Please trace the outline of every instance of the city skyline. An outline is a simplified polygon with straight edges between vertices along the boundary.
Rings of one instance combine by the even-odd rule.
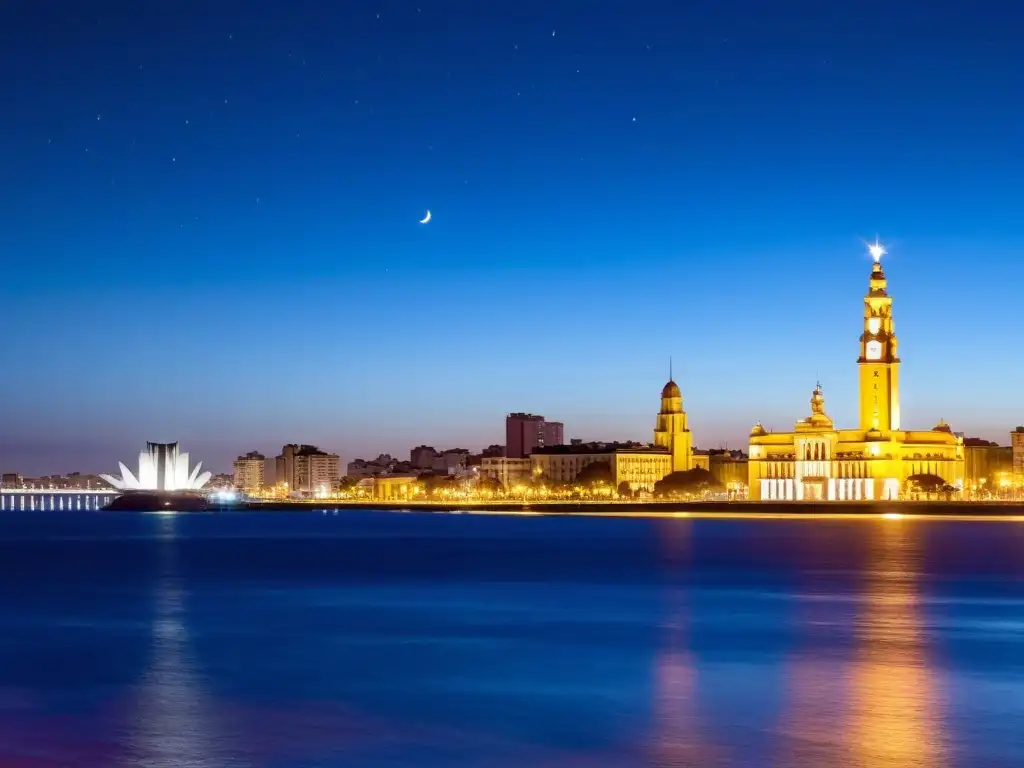
[[[1021,58],[1007,17],[941,1],[928,21],[890,6],[850,9],[833,25],[833,9],[793,0],[767,8],[744,1],[709,9],[642,1],[630,10],[530,3],[484,9],[468,1],[331,8],[303,0],[278,8],[251,9],[231,0],[215,16],[191,0],[169,12],[102,1],[55,18],[39,3],[3,11],[1,63],[20,74],[0,86],[18,116],[0,127],[4,187],[17,192],[2,209],[9,263],[0,298],[13,322],[16,363],[3,375],[0,467],[30,475],[67,471],[110,472],[145,440],[179,440],[217,473],[246,451],[276,452],[285,442],[313,443],[350,460],[420,445],[477,448],[502,443],[505,412],[530,411],[565,423],[565,439],[648,441],[671,355],[697,446],[745,446],[752,423],[787,431],[820,379],[837,423],[854,422],[859,295],[868,263],[863,243],[881,235],[899,315],[905,421],[918,425],[947,419],[957,431],[1003,442],[1021,416],[1015,390],[1024,366],[1012,353],[1024,234],[1014,193],[1024,165],[1016,127],[1024,115],[1011,62]]]
[[[425,438],[419,442],[413,442],[408,448],[401,448],[396,451],[392,448],[376,449],[365,451],[356,450],[351,456],[340,454],[342,467],[348,462],[358,458],[373,458],[379,455],[388,454],[400,459],[411,447],[426,445],[433,445],[442,449],[460,447],[466,447],[475,452],[490,445],[499,444],[504,444],[506,422],[508,415],[524,415],[514,413],[510,410],[505,414],[505,418],[502,422],[502,433],[499,438],[492,441],[475,442],[471,440],[463,443],[449,444],[433,439]],[[1002,445],[1007,443],[1006,436],[1014,427],[1006,424],[1002,430],[997,429],[987,435],[979,430],[963,429],[954,416],[954,425],[959,432],[963,432],[969,437],[979,437],[992,440]],[[717,441],[711,440],[703,442],[696,435],[694,446],[703,449],[728,447],[745,449],[749,442],[749,429],[745,435],[732,442],[726,439]],[[570,431],[565,437],[566,443],[571,439],[579,439],[585,442],[612,442],[620,440],[629,441],[638,440],[645,443],[650,442],[648,437],[621,436],[593,435],[582,437]],[[79,467],[69,470],[45,470],[26,472],[18,468],[13,470],[26,476],[41,475],[53,475],[71,471],[100,474],[101,470],[90,467],[86,469]],[[227,465],[227,469],[220,469],[220,459],[216,458],[210,463],[218,473],[230,473],[231,464],[241,453],[224,459],[223,463]],[[865,242],[864,247],[870,258],[878,248],[883,246],[876,237],[873,244]],[[767,423],[764,425],[770,432],[785,431],[788,425]],[[672,363],[672,357],[667,360],[669,381],[674,381],[677,377],[673,374]],[[242,453],[253,450],[262,451],[266,447],[262,445],[254,449],[250,447],[242,449]],[[841,404],[833,410],[838,414],[843,413],[850,407],[844,408]],[[905,409],[914,417],[914,408]],[[687,403],[685,389],[683,393],[683,402]],[[819,375],[816,379],[816,384],[820,385],[821,379]],[[382,424],[381,427],[387,428],[394,425]],[[841,386],[835,389],[840,392],[845,389]],[[327,451],[335,450],[328,444]],[[886,264],[888,264],[888,254],[886,250]],[[313,443],[320,447],[321,443]],[[945,420],[944,416],[938,418]],[[366,442],[372,444],[372,440]],[[869,257],[867,264],[871,261]],[[897,307],[899,302],[897,297]]]

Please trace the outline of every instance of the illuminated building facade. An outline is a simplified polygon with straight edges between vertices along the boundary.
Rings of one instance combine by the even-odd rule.
[[[1011,442],[1013,483],[1024,483],[1024,426],[1018,426],[1014,431],[1010,433]]]
[[[572,483],[583,469],[591,464],[602,462],[610,466],[615,490],[625,483],[633,490],[653,491],[654,484],[672,471],[672,457],[667,451],[661,448],[636,445],[591,443],[571,446],[557,446],[537,450],[530,455],[531,477],[552,483]]]
[[[233,483],[234,487],[245,492],[257,492],[263,488],[266,463],[266,456],[254,451],[238,457],[234,462]]]
[[[713,449],[706,452],[708,460],[708,467],[702,467],[709,471],[714,481],[730,491],[744,492],[747,486],[749,473],[747,456],[741,451],[731,451],[723,449]]]
[[[685,471],[698,467],[709,469],[709,455],[695,453],[686,413],[683,409],[680,389],[670,375],[670,379],[662,389],[659,410],[656,419],[653,445],[646,446],[636,443],[623,444],[615,443],[607,444],[597,443],[564,445],[538,448],[530,455],[530,476],[555,483],[571,483],[585,466],[598,462],[609,463],[616,490],[625,483],[633,491],[652,491],[655,484],[671,473]]]
[[[864,298],[863,328],[860,336],[859,377],[859,424],[857,429],[837,430],[824,408],[824,396],[819,384],[811,394],[811,415],[797,422],[792,433],[772,433],[757,423],[750,433],[748,498],[766,500],[882,500],[898,498],[905,480],[916,474],[936,475],[950,485],[962,489],[964,477],[964,443],[943,420],[929,431],[903,431],[900,427],[899,368],[892,304],[881,262],[885,249],[877,243],[870,247],[873,262],[868,291]]]
[[[510,489],[515,486],[529,481],[531,476],[531,458],[484,457],[481,461],[480,470],[481,474],[497,482],[505,489]]]
[[[657,416],[654,434],[654,445],[667,450],[671,458],[670,472],[681,472],[694,468],[692,433],[688,429],[687,415],[682,406],[681,390],[671,377],[664,387],[661,394],[661,407]]]
[[[281,455],[275,458],[277,484],[286,484],[289,491],[295,493],[304,493],[321,492],[325,489],[330,489],[340,478],[340,459],[338,455],[325,452],[312,445],[290,444],[283,446]]]
[[[372,478],[372,496],[375,500],[384,501],[406,501],[416,495],[417,475],[393,474],[387,475],[377,475]]]
[[[987,441],[970,438],[965,441],[965,464],[964,487],[976,494],[995,493],[1012,483],[1013,457],[1011,446],[1001,446]]]

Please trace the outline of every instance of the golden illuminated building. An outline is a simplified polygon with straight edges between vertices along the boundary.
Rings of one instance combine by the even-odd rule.
[[[496,482],[504,489],[510,489],[519,484],[527,482],[531,479],[531,458],[509,458],[501,456],[498,457],[485,457],[481,459],[480,474]]]
[[[657,417],[654,433],[654,445],[667,450],[671,458],[670,472],[681,472],[693,468],[693,457],[692,436],[687,423],[687,415],[682,406],[682,398],[680,389],[670,375],[670,379],[661,392],[661,407]]]
[[[964,486],[976,492],[998,492],[1000,488],[1012,485],[1013,479],[1013,446],[1002,446],[992,443],[968,439],[965,443],[965,465]]]
[[[535,451],[530,457],[533,479],[554,483],[572,483],[583,469],[589,465],[600,462],[609,464],[614,488],[618,489],[624,482],[632,490],[653,490],[654,484],[671,472],[671,456],[665,450],[639,446],[625,446],[618,444],[589,444],[577,446],[555,446]]]
[[[378,475],[372,478],[372,496],[375,500],[384,501],[405,501],[416,495],[417,489],[417,476],[409,475],[393,474],[395,475]]]
[[[609,464],[616,489],[625,484],[633,491],[653,491],[654,484],[673,472],[686,471],[697,466],[708,467],[708,456],[694,454],[686,413],[683,409],[681,391],[670,375],[670,379],[661,392],[661,404],[654,431],[654,445],[644,446],[636,443],[624,444],[619,443],[552,446],[535,450],[530,456],[532,479],[556,483],[572,483],[581,470],[592,463],[601,462]]]
[[[792,432],[773,433],[758,424],[751,430],[749,456],[749,498],[759,500],[882,500],[898,498],[907,478],[916,475],[936,475],[955,488],[962,488],[964,475],[964,451],[962,439],[954,435],[948,424],[941,420],[932,430],[906,431],[900,429],[899,368],[892,304],[881,262],[885,249],[877,243],[870,247],[873,262],[868,291],[864,298],[863,328],[860,336],[859,377],[859,426],[855,429],[837,430],[824,409],[824,396],[819,384],[811,394],[811,415],[797,422]]]
[[[1018,426],[1011,434],[1012,467],[1013,479],[1014,483],[1024,483],[1024,426]]]
[[[748,481],[748,459],[741,451],[731,451],[724,449],[712,449],[695,455],[695,460],[703,459],[704,461],[695,461],[695,465],[709,471],[713,480],[723,487],[732,490],[738,490],[745,489]]]

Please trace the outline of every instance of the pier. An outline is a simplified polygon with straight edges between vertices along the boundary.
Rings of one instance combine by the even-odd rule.
[[[26,489],[0,488],[0,511],[60,511],[97,510],[102,508],[114,498],[120,495],[119,491],[111,489]]]

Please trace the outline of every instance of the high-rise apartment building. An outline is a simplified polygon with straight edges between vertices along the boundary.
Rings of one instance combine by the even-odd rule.
[[[330,489],[332,485],[340,479],[340,457],[335,454],[326,453],[315,446],[307,445],[288,444],[283,446],[281,455],[276,458],[276,483],[286,484],[290,492],[307,493]]]
[[[506,458],[523,458],[530,455],[535,449],[549,447],[564,444],[564,423],[546,421],[544,417],[539,415],[523,413],[511,413],[506,416]]]
[[[235,488],[248,493],[256,492],[262,489],[264,482],[264,475],[266,463],[266,457],[258,452],[253,451],[237,458],[234,462],[233,484]]]

